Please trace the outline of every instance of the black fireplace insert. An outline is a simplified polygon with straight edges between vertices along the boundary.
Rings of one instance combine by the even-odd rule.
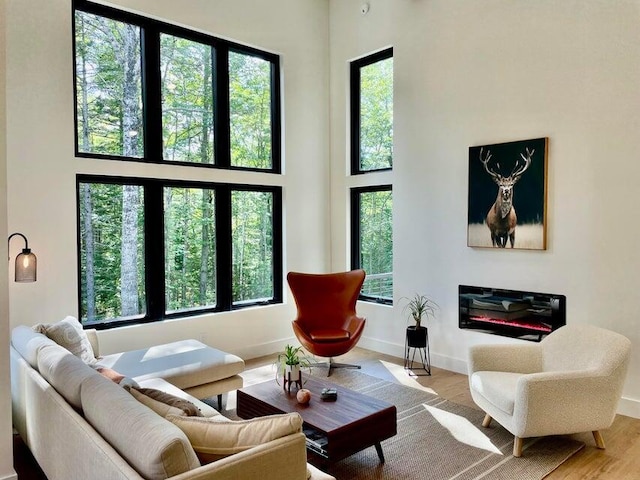
[[[545,335],[566,324],[566,297],[563,295],[460,285],[459,290],[459,328],[464,329],[470,329],[482,332],[539,342]]]

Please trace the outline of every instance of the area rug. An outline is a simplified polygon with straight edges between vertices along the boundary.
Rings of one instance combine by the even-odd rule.
[[[484,412],[453,403],[426,391],[379,379],[353,370],[341,369],[333,371],[330,378],[331,382],[393,404],[397,406],[397,435],[381,443],[386,462],[381,464],[373,447],[367,449],[332,465],[328,471],[339,480],[408,479],[425,480],[541,480],[585,445],[568,437],[547,437],[525,440],[522,458],[512,457],[513,436],[494,421],[489,429],[481,427]],[[234,418],[235,409],[224,413]],[[318,371],[318,378],[327,378]]]

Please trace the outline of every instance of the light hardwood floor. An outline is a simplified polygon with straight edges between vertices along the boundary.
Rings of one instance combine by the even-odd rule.
[[[640,480],[640,419],[617,415],[611,428],[602,432],[606,446],[605,450],[597,449],[591,432],[571,435],[576,439],[585,443],[585,447],[544,479],[547,480]],[[478,408],[474,403],[469,392],[467,376],[453,372],[432,367],[432,376],[416,377],[421,385],[431,388],[435,393],[448,400],[474,408]],[[380,361],[403,365],[402,359],[360,348],[356,348],[349,353],[339,358],[340,362],[360,364],[362,373],[393,381],[393,377]],[[247,362],[248,369],[273,362],[273,357],[266,357]]]
[[[640,419],[618,415],[610,429],[602,432],[607,446],[606,450],[597,449],[590,431],[572,436],[585,443],[585,447],[548,476],[546,480],[640,480]],[[421,385],[431,388],[437,394],[451,401],[477,409],[471,398],[467,382],[467,376],[433,367],[431,377],[417,377]],[[381,361],[402,366],[402,359],[360,348],[355,349],[338,359],[342,362],[360,364],[364,373],[391,381],[395,381],[393,376]],[[45,478],[40,472],[25,446],[17,438],[14,442],[14,457],[19,480],[41,480]],[[247,370],[257,367],[274,363],[274,355],[246,361]]]

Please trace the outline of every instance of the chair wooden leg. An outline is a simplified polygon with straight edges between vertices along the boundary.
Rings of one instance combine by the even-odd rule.
[[[517,437],[514,437],[513,456],[516,457],[521,457],[522,453],[522,449],[523,439],[519,437],[515,436]]]
[[[596,443],[597,448],[601,449],[605,449],[605,443],[602,434],[598,431],[593,431],[592,433],[595,441]]]
[[[486,428],[489,427],[492,420],[491,416],[488,414],[486,414],[482,423],[482,426]]]

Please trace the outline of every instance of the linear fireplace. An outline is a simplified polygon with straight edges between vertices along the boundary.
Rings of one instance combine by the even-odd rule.
[[[566,297],[562,295],[459,285],[459,328],[464,329],[470,329],[483,332],[538,342],[546,335],[552,331],[566,324]]]

